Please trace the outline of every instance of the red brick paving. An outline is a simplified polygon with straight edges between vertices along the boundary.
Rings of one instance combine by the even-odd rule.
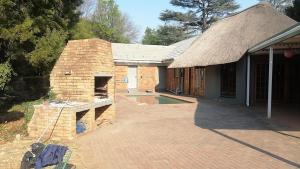
[[[72,161],[80,169],[86,168],[97,169],[193,169],[206,168],[210,169],[221,168],[238,169],[242,168],[257,169],[267,169],[296,168],[300,166],[300,138],[281,134],[271,130],[274,124],[271,125],[262,119],[258,119],[254,116],[242,108],[234,106],[228,106],[213,102],[203,100],[198,103],[171,105],[140,105],[127,99],[123,96],[117,95],[117,119],[114,124],[102,128],[78,138],[75,142],[79,147],[74,153]],[[284,134],[291,134],[298,136],[300,132],[287,129]]]

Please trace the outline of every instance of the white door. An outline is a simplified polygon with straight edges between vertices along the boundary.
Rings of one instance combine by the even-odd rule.
[[[128,78],[128,89],[136,89],[137,87],[137,66],[129,66],[128,69],[128,76],[127,74]]]

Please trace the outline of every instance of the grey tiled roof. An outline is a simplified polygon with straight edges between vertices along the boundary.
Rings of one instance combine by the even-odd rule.
[[[112,47],[113,57],[115,61],[119,61],[123,62],[130,61],[139,61],[156,62],[160,62],[172,51],[174,47],[170,46],[151,45],[133,44],[113,43],[112,42]]]
[[[144,62],[153,63],[162,62],[163,60],[170,59],[176,57],[185,51],[192,43],[198,36],[195,36],[195,37],[184,40],[176,43],[169,46],[155,45],[131,44],[117,43],[112,43],[112,49],[113,57],[115,62]]]
[[[171,45],[170,46],[174,47],[174,50],[173,50],[169,53],[165,59],[171,59],[176,57],[180,55],[192,45],[192,43],[200,36],[195,36],[193,37],[192,37],[188,39],[181,41]]]

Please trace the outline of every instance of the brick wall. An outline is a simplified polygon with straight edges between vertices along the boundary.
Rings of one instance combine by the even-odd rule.
[[[126,80],[128,71],[128,66],[118,65],[115,66],[115,70],[116,86],[116,91],[118,92],[122,92],[127,91],[127,84]]]
[[[75,128],[76,120],[76,115],[74,112],[70,112],[70,109],[66,109],[62,110],[61,115],[60,115],[58,120],[56,121],[57,118],[61,110],[61,108],[51,108],[47,106],[41,105],[36,105],[38,106],[34,106],[35,110],[34,114],[32,118],[32,119],[28,125],[28,132],[30,137],[39,138],[42,134],[44,130],[48,127],[47,131],[42,138],[42,140],[46,140],[50,138],[53,140],[69,140],[74,138],[76,134],[76,126]]]
[[[150,90],[155,91],[156,88],[158,84],[158,68],[155,66],[138,66],[138,89],[139,91],[143,91]]]
[[[150,90],[155,91],[156,88],[159,82],[158,71],[158,67],[156,66],[150,66],[142,65],[138,65],[137,68],[137,88],[139,91],[143,91]],[[118,92],[122,92],[127,91],[127,83],[126,78],[127,80],[128,66],[126,65],[117,65],[116,68],[115,72],[116,82],[116,91]]]

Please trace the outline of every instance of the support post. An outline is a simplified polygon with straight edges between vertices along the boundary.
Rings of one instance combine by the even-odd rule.
[[[249,107],[250,105],[250,54],[248,54],[247,59],[247,94],[246,98],[247,96],[246,101],[246,106]]]
[[[271,118],[272,102],[272,82],[273,76],[272,78],[273,74],[273,47],[270,47],[269,56],[269,69],[268,84],[268,101],[267,116],[269,120]]]

